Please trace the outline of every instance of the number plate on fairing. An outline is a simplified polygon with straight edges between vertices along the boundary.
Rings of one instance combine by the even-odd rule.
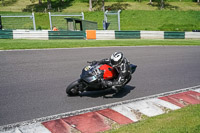
[[[87,66],[83,69],[86,71],[89,71],[91,68],[91,66]]]

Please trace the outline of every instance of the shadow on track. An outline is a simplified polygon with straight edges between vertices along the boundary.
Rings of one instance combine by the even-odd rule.
[[[131,86],[127,85],[117,93],[111,96],[105,96],[111,94],[111,90],[107,89],[108,90],[93,91],[84,92],[79,96],[82,97],[89,97],[96,98],[100,97],[109,98],[121,98],[125,96],[130,93],[130,92],[136,88],[135,86]]]

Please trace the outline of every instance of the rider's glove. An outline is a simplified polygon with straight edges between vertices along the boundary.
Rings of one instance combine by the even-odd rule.
[[[112,81],[107,81],[107,86],[110,87],[114,84],[113,83]]]
[[[93,62],[90,64],[95,65],[99,62],[97,61],[91,61]]]

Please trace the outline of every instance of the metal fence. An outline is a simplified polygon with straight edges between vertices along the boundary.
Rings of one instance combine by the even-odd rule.
[[[108,10],[104,12],[104,20],[105,24],[104,25],[104,29],[113,30],[119,30],[120,32],[120,14],[121,10],[116,11],[118,12],[108,11]]]
[[[12,15],[2,15],[1,18],[2,16],[2,21],[3,29],[19,29],[17,28],[22,29],[32,29],[36,30],[35,16],[33,12],[32,15],[14,15],[16,16]],[[24,24],[23,20],[24,21],[25,18],[29,18],[33,21],[32,22],[32,24],[29,22],[31,22],[30,20],[25,20],[26,21]],[[30,26],[32,25],[33,25],[34,26]]]

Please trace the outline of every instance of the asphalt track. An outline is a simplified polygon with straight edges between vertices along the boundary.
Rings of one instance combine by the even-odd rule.
[[[154,46],[152,47],[118,47],[96,48],[64,49],[40,50],[29,50],[7,51],[0,51],[0,126],[17,122],[53,115],[76,110],[127,100],[151,95],[180,89],[198,85],[200,84],[200,46]],[[115,51],[122,51],[131,63],[138,65],[138,67],[131,82],[124,89],[121,93],[112,98],[103,98],[104,92],[98,93],[99,92],[86,93],[81,97],[68,97],[65,92],[65,89],[67,85],[78,78],[83,67],[87,65],[86,61],[98,60],[111,56],[109,55]]]

